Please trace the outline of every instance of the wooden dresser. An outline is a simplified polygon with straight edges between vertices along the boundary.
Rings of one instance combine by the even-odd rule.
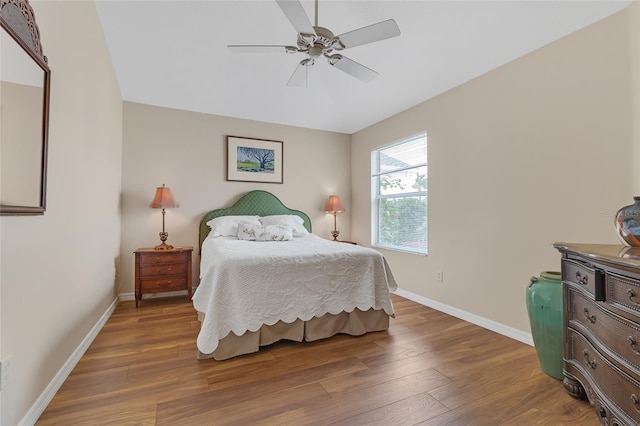
[[[602,425],[640,425],[640,249],[616,245],[574,244],[557,242],[553,245],[562,255],[563,302],[564,306],[564,387],[575,398],[587,398],[595,409]]]
[[[164,292],[186,290],[190,301],[192,294],[192,255],[193,247],[175,247],[174,249],[166,250],[156,250],[152,248],[140,248],[135,251],[135,300],[137,308],[141,300],[143,294]]]

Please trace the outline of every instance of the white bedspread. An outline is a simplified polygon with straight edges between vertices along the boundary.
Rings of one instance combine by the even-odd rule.
[[[263,324],[272,325],[281,320],[287,323],[300,319],[305,321],[328,314],[337,314],[343,311],[351,312],[356,308],[365,311],[371,308],[382,309],[389,315],[394,315],[390,292],[398,288],[395,280],[383,256],[375,250],[350,244],[333,242],[310,234],[290,241],[276,242],[256,242],[240,240],[230,237],[209,237],[203,242],[200,272],[200,283],[193,297],[193,303],[196,310],[205,314],[197,342],[198,349],[205,354],[211,353],[217,348],[218,342],[230,332],[240,336],[247,331],[257,331]]]

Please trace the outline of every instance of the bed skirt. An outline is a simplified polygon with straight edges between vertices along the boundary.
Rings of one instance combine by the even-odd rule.
[[[389,326],[389,315],[383,310],[370,309],[366,311],[355,309],[351,312],[342,312],[336,315],[328,314],[321,317],[315,317],[308,321],[297,320],[291,324],[280,321],[270,326],[264,325],[257,331],[253,332],[247,331],[241,336],[237,336],[232,332],[219,341],[218,347],[213,353],[207,354],[198,351],[198,359],[209,359],[224,360],[245,354],[257,352],[261,346],[269,345],[283,339],[295,341],[313,341],[330,337],[340,333],[358,336],[370,332],[386,330]],[[198,318],[201,322],[204,318],[204,313],[198,311]]]

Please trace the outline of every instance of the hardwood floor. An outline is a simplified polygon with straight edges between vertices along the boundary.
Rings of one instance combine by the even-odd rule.
[[[137,310],[132,302],[122,302],[39,419],[37,425],[96,425],[100,424],[179,425],[273,424],[277,425],[326,424],[368,425],[375,424],[412,425],[598,425],[598,418],[588,402],[575,400],[565,392],[561,382],[548,376],[540,370],[534,348],[394,295],[396,315],[389,330],[358,337],[340,335],[313,343],[279,342],[256,353],[224,361],[197,360],[195,342],[199,327],[195,312],[186,298],[148,299]]]

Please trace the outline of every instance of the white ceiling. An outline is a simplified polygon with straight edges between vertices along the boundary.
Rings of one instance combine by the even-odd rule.
[[[304,54],[268,53],[230,53],[227,44],[262,44],[295,45],[297,34],[274,0],[238,1],[96,0],[97,8],[124,100],[186,110],[346,133],[350,134],[420,103],[559,38],[627,7],[632,1],[560,1],[451,1],[358,0],[350,1],[320,0],[318,24],[339,34],[391,18],[396,20],[401,32],[399,37],[344,50],[343,55],[381,73],[373,82],[364,83],[320,60],[314,66],[306,87],[285,87],[289,78]],[[314,2],[304,0],[303,4],[312,23],[314,19]]]

